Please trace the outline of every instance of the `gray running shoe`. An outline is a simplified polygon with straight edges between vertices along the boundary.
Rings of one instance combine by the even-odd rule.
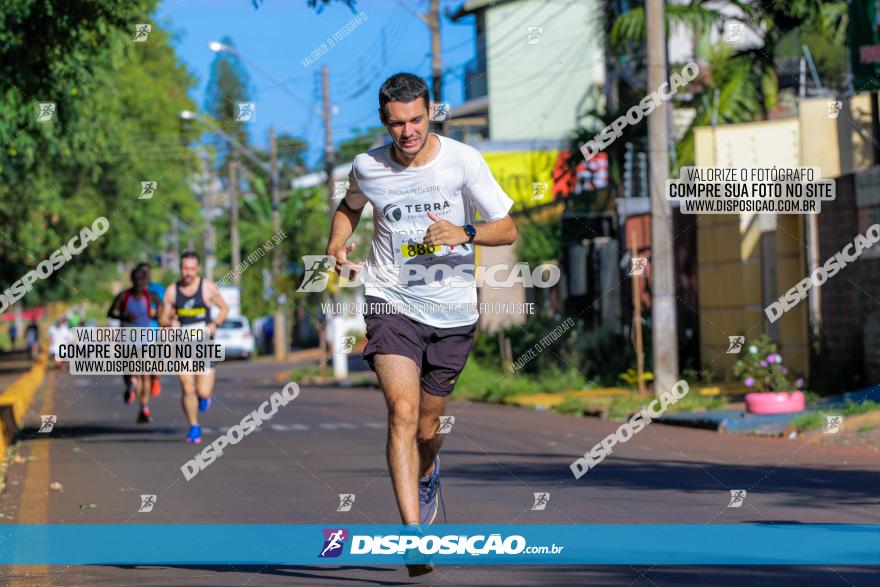
[[[444,519],[446,519],[445,504],[443,504],[440,482],[440,464],[439,456],[435,458],[434,471],[426,478],[420,479],[419,486],[420,525],[428,525],[432,524],[436,517],[438,511],[441,506],[443,507]]]

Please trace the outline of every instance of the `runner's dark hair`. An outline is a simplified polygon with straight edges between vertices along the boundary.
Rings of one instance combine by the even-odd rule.
[[[195,258],[200,264],[200,257],[197,252],[191,250],[187,250],[182,253],[180,259],[182,265],[183,260],[187,258]]]
[[[424,80],[420,77],[416,75],[408,73],[397,73],[386,80],[382,85],[379,91],[379,110],[381,120],[385,121],[386,117],[384,107],[388,102],[397,101],[407,103],[422,97],[424,101],[426,112],[429,108],[430,97],[428,87]]]
[[[132,282],[134,282],[136,274],[140,271],[144,269],[148,271],[151,269],[149,263],[141,262],[131,271],[130,276]]]

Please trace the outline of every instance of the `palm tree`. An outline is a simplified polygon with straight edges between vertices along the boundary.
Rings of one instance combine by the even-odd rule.
[[[845,1],[797,0],[782,2],[771,0],[749,2],[734,0],[693,0],[686,4],[667,4],[665,14],[667,31],[674,25],[683,27],[699,39],[713,28],[721,34],[724,23],[732,14],[763,43],[759,46],[735,50],[723,47],[712,50],[704,57],[710,67],[702,92],[695,96],[696,117],[676,150],[676,166],[693,162],[693,128],[710,124],[714,112],[719,122],[731,123],[751,121],[767,115],[777,104],[778,89],[777,66],[777,52],[781,41],[791,35],[814,33],[842,45],[845,39],[847,19],[847,5]],[[618,52],[635,49],[637,53],[644,45],[646,30],[644,6],[638,6],[617,17],[612,24],[606,50]]]

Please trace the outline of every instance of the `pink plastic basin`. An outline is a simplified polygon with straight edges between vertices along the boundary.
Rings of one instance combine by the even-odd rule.
[[[802,412],[805,408],[805,397],[803,393],[799,391],[792,392],[766,392],[748,393],[745,397],[746,408],[749,413],[758,414],[773,414]]]

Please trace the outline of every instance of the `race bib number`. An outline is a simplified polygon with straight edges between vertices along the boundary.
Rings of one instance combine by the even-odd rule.
[[[444,256],[449,254],[449,247],[444,245],[425,244],[418,241],[416,237],[411,236],[405,233],[394,233],[392,239],[392,246],[394,254],[395,264],[400,265],[415,262],[417,265],[434,257]]]

